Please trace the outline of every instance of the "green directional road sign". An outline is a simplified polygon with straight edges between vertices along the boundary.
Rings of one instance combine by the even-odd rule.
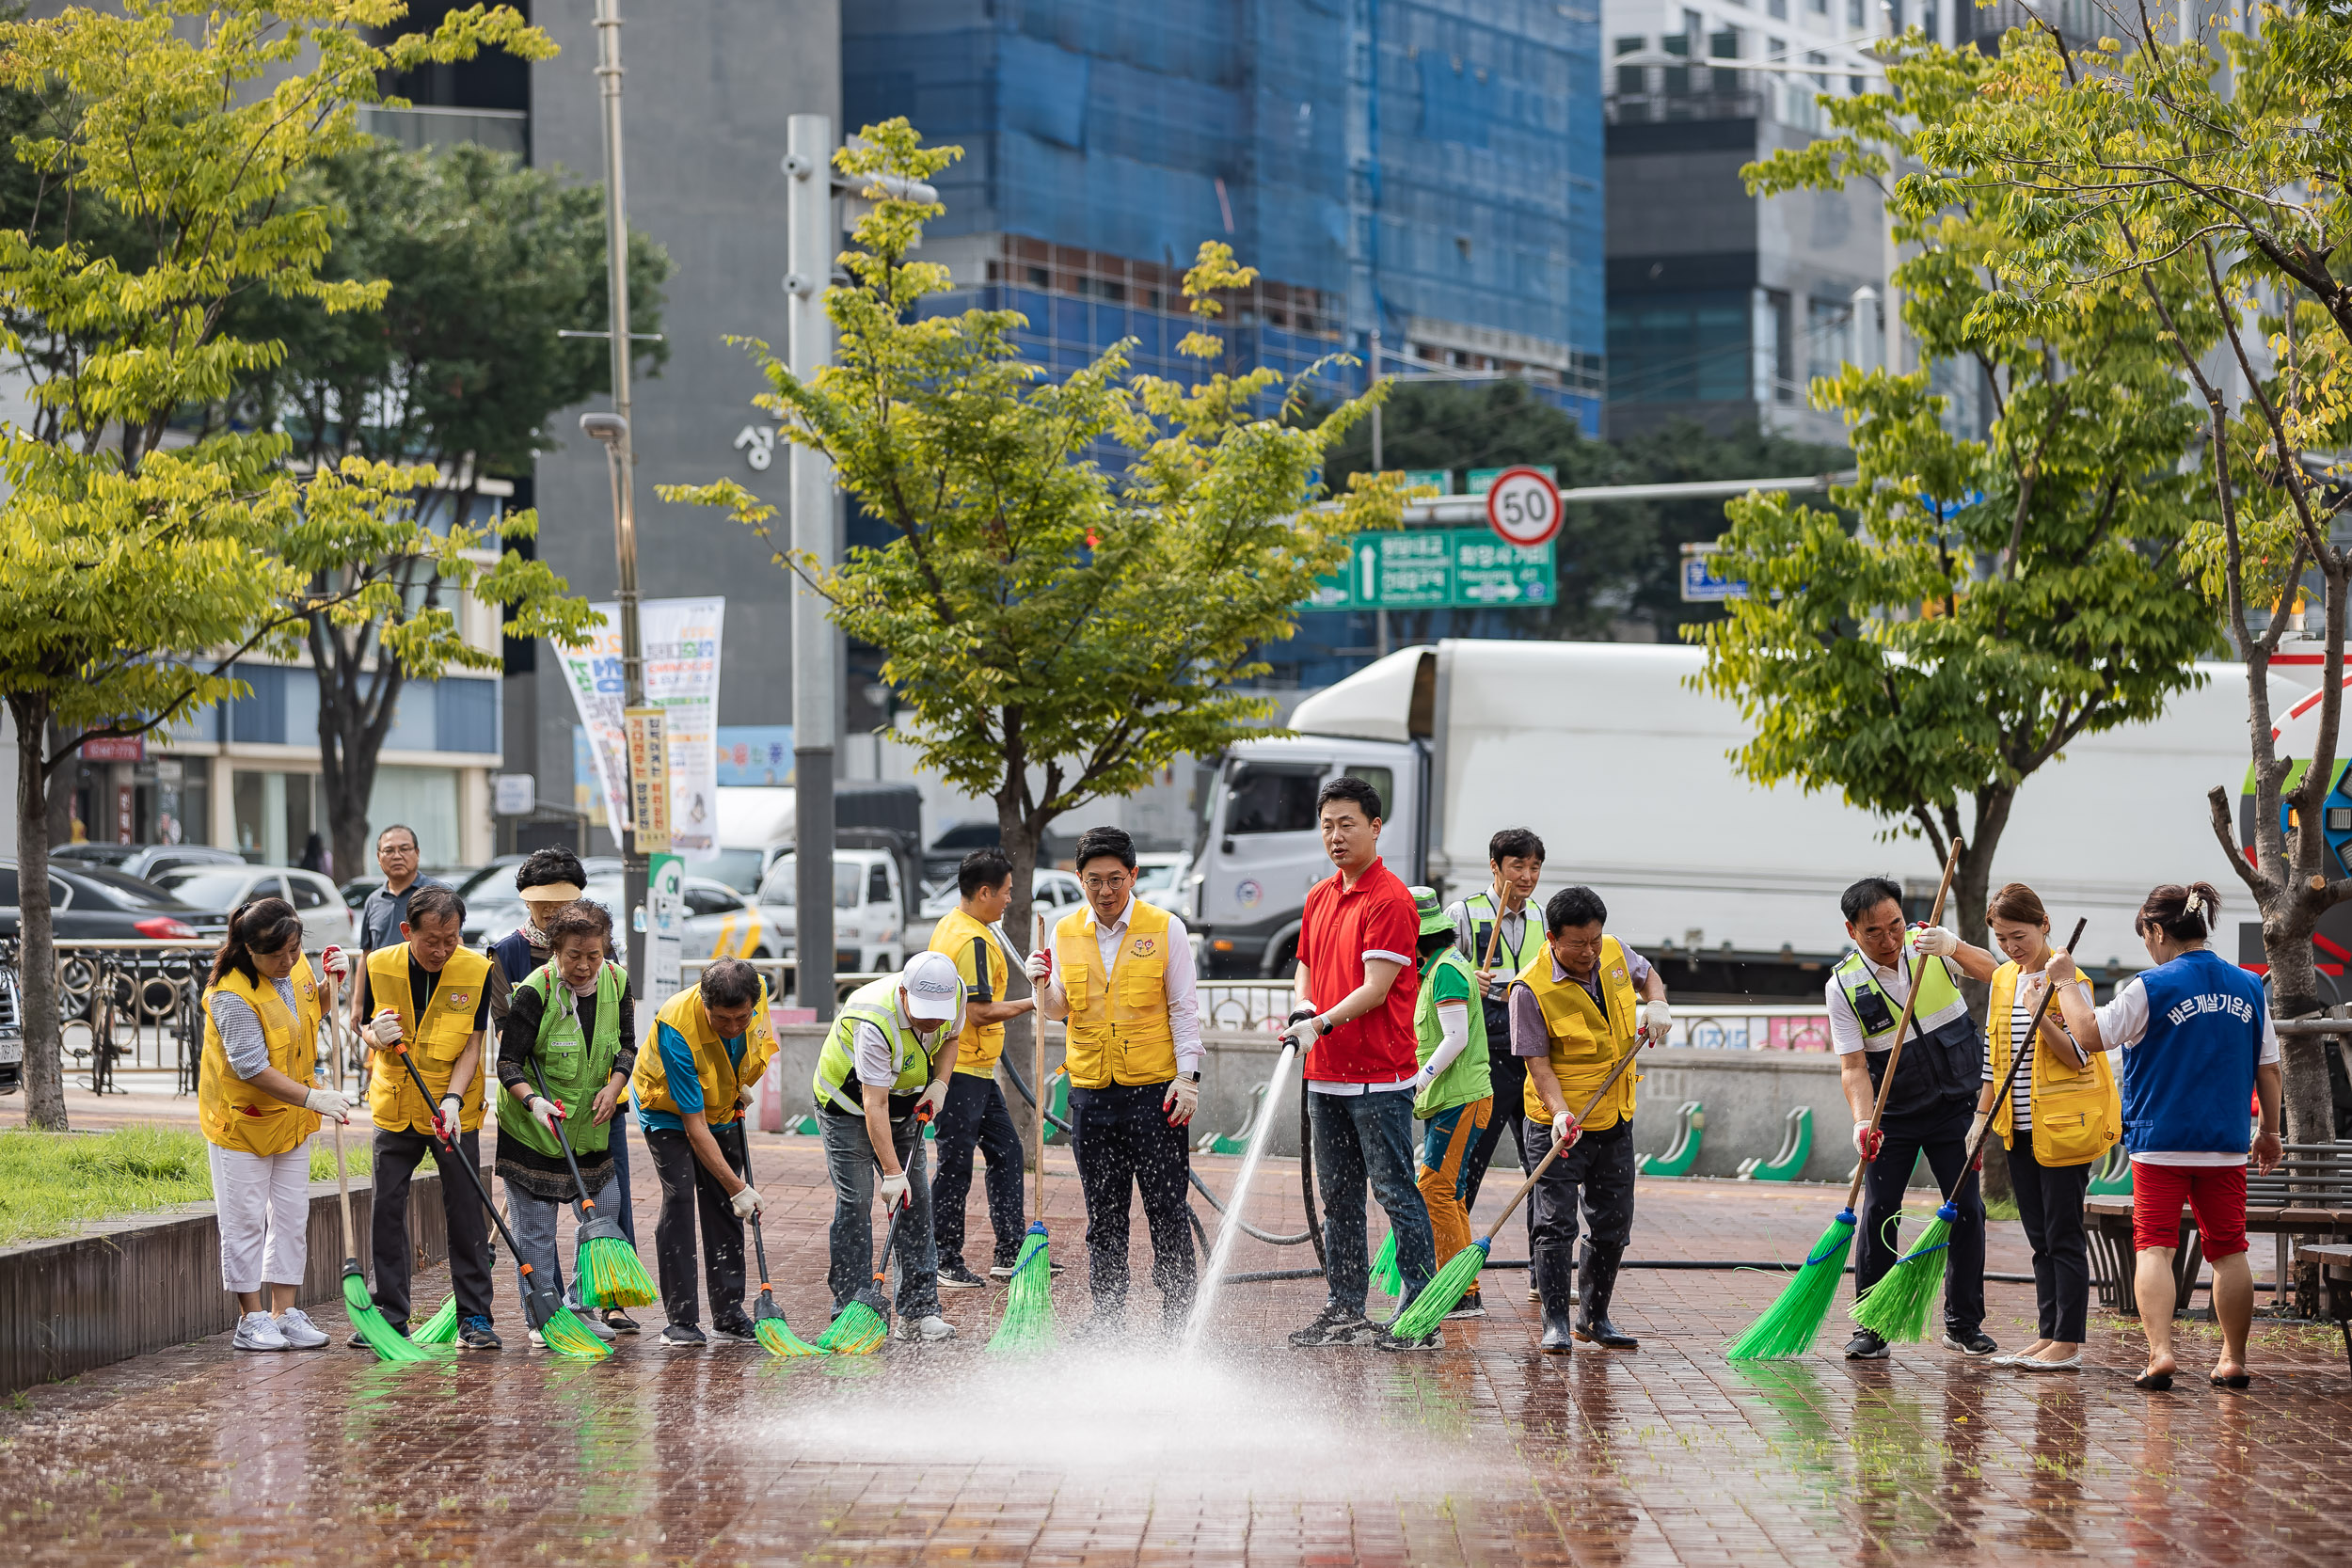
[[[1509,471],[1508,467],[1468,468],[1464,494],[1471,496],[1484,496],[1499,476]],[[1557,476],[1552,465],[1518,465],[1531,467],[1556,482]]]
[[[1519,547],[1502,543],[1489,529],[1425,530],[1359,534],[1351,541],[1348,571],[1322,580],[1313,598],[1301,606],[1301,610],[1332,610],[1544,606],[1556,600],[1556,580],[1552,546]]]

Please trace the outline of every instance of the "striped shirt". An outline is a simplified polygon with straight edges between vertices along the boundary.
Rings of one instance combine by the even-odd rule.
[[[2032,1128],[2031,1093],[2034,1052],[2039,1040],[2028,1034],[2040,998],[2034,983],[2042,981],[2045,971],[2018,974],[2009,1036],[2015,1047],[2016,1059],[2010,1092],[2014,1132],[2022,1133]],[[1996,1084],[1991,1051],[1984,1053],[1983,1084]],[[2058,1022],[2058,1004],[2053,1000],[2047,1021]],[[2080,986],[2087,1001],[2090,994],[2088,984]]]

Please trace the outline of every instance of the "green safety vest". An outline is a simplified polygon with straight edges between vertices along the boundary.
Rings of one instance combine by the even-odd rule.
[[[1416,1117],[1424,1120],[1443,1112],[1491,1096],[1492,1089],[1486,1031],[1483,1006],[1479,1006],[1474,966],[1454,949],[1447,946],[1432,956],[1422,971],[1422,982],[1416,1006],[1419,1062],[1427,1064],[1444,1038],[1438,1016],[1434,979],[1440,968],[1459,972],[1468,990],[1469,1040],[1463,1051],[1418,1097],[1413,1107]]]
[[[1505,935],[1495,939],[1496,970],[1511,975],[1523,971],[1535,948],[1543,943],[1543,924],[1539,910],[1532,901],[1522,909],[1523,921],[1520,939],[1516,949]],[[1491,888],[1465,898],[1465,911],[1470,919],[1470,967],[1474,973],[1486,955],[1487,937],[1499,919]],[[1482,912],[1486,916],[1485,928],[1481,927],[1479,918]]]
[[[860,1021],[878,1026],[891,1044],[893,1065],[898,1074],[891,1090],[893,1097],[918,1095],[930,1080],[939,1051],[955,1049],[954,1020],[942,1025],[928,1046],[913,1027],[899,1022],[896,1000],[900,976],[891,974],[857,989],[843,1005],[821,1050],[812,1083],[816,1103],[858,1116],[865,1112],[857,1086],[852,1032]]]
[[[1914,1016],[1915,1034],[1904,1041],[1893,1088],[1885,1096],[1885,1113],[1893,1117],[1928,1109],[1946,1100],[1975,1097],[1979,1090],[1982,1042],[1946,960],[1917,955],[1915,933],[1905,932],[1902,962],[1907,971],[1915,961],[1920,969]],[[1902,1008],[1876,982],[1865,958],[1857,952],[1848,954],[1833,971],[1864,1033],[1866,1063],[1875,1090],[1881,1084]]]
[[[588,1107],[609,1080],[618,1056],[621,1012],[626,1005],[626,971],[608,959],[597,975],[594,1038],[584,1038],[573,993],[555,973],[552,963],[544,965],[517,984],[516,990],[534,991],[544,1003],[539,1033],[525,1077],[565,1108],[565,1132],[576,1156],[607,1149],[612,1123],[595,1123]],[[529,1114],[528,1107],[501,1083],[496,1110],[501,1138],[512,1138],[551,1159],[563,1158],[563,1146]]]

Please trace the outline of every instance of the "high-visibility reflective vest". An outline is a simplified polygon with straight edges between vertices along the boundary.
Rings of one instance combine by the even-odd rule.
[[[215,995],[225,993],[246,1002],[259,1019],[268,1049],[269,1065],[307,1088],[312,1083],[321,1017],[317,982],[306,958],[297,959],[288,977],[295,999],[291,1011],[268,978],[251,981],[233,969],[203,993],[205,1025],[199,1085],[199,1118],[206,1139],[220,1147],[266,1157],[293,1150],[320,1127],[321,1117],[302,1105],[285,1102],[234,1075],[210,1008]]]
[[[1596,1006],[1590,992],[1577,979],[1553,979],[1554,958],[1549,945],[1541,942],[1516,980],[1532,990],[1541,1008],[1547,1032],[1549,1063],[1571,1116],[1581,1111],[1621,1059],[1638,1048],[1637,998],[1622,945],[1613,937],[1603,937],[1597,965],[1605,1009]],[[1636,1072],[1629,1069],[1580,1122],[1585,1131],[1601,1132],[1634,1115]],[[1551,1118],[1532,1075],[1522,1095],[1526,1116],[1547,1125]]]
[[[877,1027],[890,1044],[895,1076],[890,1091],[895,1098],[919,1094],[931,1080],[940,1051],[952,1049],[962,1021],[961,1002],[957,1018],[944,1023],[927,1038],[899,1018],[896,998],[902,977],[890,974],[861,987],[843,1004],[821,1049],[812,1085],[817,1104],[854,1115],[863,1115],[863,1101],[855,1069],[854,1028],[860,1022]]]
[[[756,1082],[778,1050],[764,977],[746,1030],[740,1062],[732,1059],[723,1039],[710,1022],[698,985],[679,991],[657,1013],[655,1038],[640,1050],[630,1089],[640,1110],[683,1115],[670,1095],[660,1046],[659,1030],[665,1023],[680,1035],[691,1047],[703,1096],[702,1115],[710,1126],[726,1125],[738,1119],[740,1089]]]
[[[1111,970],[1104,975],[1096,919],[1090,908],[1083,908],[1059,921],[1053,937],[1056,973],[1068,1002],[1066,1063],[1073,1086],[1090,1088],[1168,1083],[1175,1078],[1177,1068],[1165,979],[1170,922],[1168,911],[1136,898],[1129,905],[1127,932],[1113,954]]]
[[[1897,1116],[1931,1109],[1943,1101],[1957,1099],[1976,1100],[1981,1091],[1982,1040],[1959,991],[1948,960],[1916,953],[1915,932],[1905,932],[1901,960],[1906,973],[1916,967],[1918,994],[1913,1017],[1913,1033],[1903,1041],[1893,1088],[1885,1095],[1884,1115]],[[1875,1092],[1882,1087],[1901,1006],[1877,984],[1867,961],[1859,952],[1848,954],[1833,972],[1864,1034],[1866,1061]]]
[[[490,958],[462,946],[453,951],[437,974],[432,994],[420,1019],[409,983],[410,945],[404,942],[370,952],[367,962],[373,1008],[393,1010],[400,1018],[405,1044],[433,1099],[422,1100],[397,1053],[377,1052],[371,1058],[370,1107],[377,1127],[433,1134],[437,1103],[451,1091],[452,1072],[474,1031],[473,1021],[489,980]],[[460,1124],[463,1131],[478,1131],[485,1116],[484,1074],[478,1070],[469,1082],[457,1087],[462,1099]]]
[[[588,1108],[610,1079],[618,1054],[622,1009],[628,1006],[626,971],[609,960],[602,964],[596,980],[594,1036],[590,1038],[580,1026],[576,998],[549,962],[519,982],[515,990],[537,992],[542,1002],[541,1023],[524,1078],[561,1104],[566,1116],[565,1132],[576,1155],[608,1148],[612,1123],[596,1123]],[[510,1137],[552,1159],[563,1158],[563,1145],[531,1115],[526,1105],[501,1082],[498,1090],[497,1116],[501,1139]]]

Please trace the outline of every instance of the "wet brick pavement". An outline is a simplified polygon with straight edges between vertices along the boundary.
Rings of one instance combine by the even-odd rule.
[[[2135,1392],[2132,1325],[2099,1321],[2085,1372],[2032,1380],[1931,1347],[1904,1347],[1890,1363],[1848,1365],[1829,1347],[1800,1362],[1732,1367],[1719,1347],[1772,1296],[1778,1275],[1628,1270],[1613,1315],[1644,1338],[1637,1354],[1535,1355],[1523,1273],[1489,1275],[1490,1319],[1448,1325],[1446,1349],[1427,1355],[1291,1352],[1280,1339],[1320,1306],[1320,1281],[1235,1286],[1225,1295],[1215,1353],[1191,1363],[1154,1344],[1007,1366],[983,1351],[1000,1291],[949,1295],[962,1340],[866,1359],[775,1362],[752,1345],[666,1354],[644,1334],[598,1365],[564,1364],[520,1348],[413,1368],[383,1367],[355,1352],[239,1356],[217,1338],[34,1391],[0,1418],[1,1561],[39,1564],[732,1563],[1311,1564],[1568,1564],[2050,1561],[2299,1564],[2352,1561],[2352,1386],[2332,1331],[2281,1323],[2257,1326],[2253,1390],[2227,1395],[2190,1376],[2169,1397]],[[1631,1256],[1655,1259],[1799,1256],[1835,1209],[1837,1194],[1723,1182],[1644,1180]],[[822,1232],[831,1206],[814,1140],[764,1138],[755,1148],[775,1274],[793,1324],[811,1337],[822,1325]],[[1065,1324],[1084,1307],[1082,1223],[1067,1154],[1054,1151],[1049,1206]],[[1251,1218],[1276,1230],[1298,1227],[1295,1164],[1268,1164]],[[1994,1284],[1992,1333],[2022,1343],[2030,1288]],[[1243,1242],[1236,1269],[1295,1267],[1311,1253]],[[2024,1270],[2015,1225],[1996,1226],[1992,1268]],[[2184,1325],[2185,1369],[2213,1354],[2210,1329]],[[511,1273],[501,1270],[501,1326],[521,1341]],[[1235,1162],[1203,1161],[1204,1179],[1221,1193]],[[640,1188],[638,1223],[650,1258],[651,1193]],[[424,1307],[447,1288],[438,1274],[419,1283]],[[987,1234],[977,1189],[972,1234]],[[1157,1316],[1140,1289],[1135,1320]]]

